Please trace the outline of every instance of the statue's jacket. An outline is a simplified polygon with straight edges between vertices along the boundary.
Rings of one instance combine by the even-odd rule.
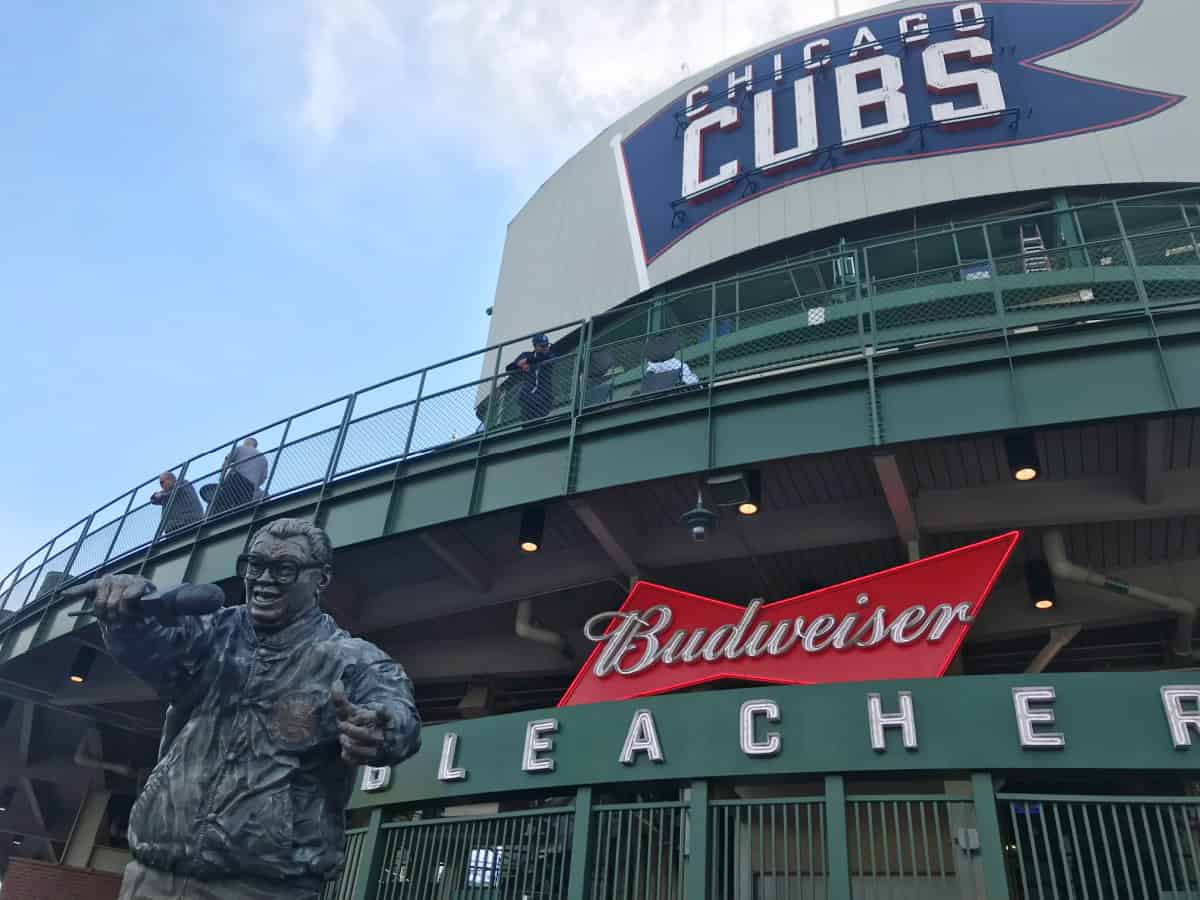
[[[129,832],[130,853],[143,865],[207,879],[248,876],[315,885],[340,873],[344,855],[344,812],[356,770],[342,760],[330,687],[341,679],[350,702],[360,706],[384,706],[392,714],[386,741],[374,765],[393,765],[417,752],[421,730],[409,680],[402,668],[371,643],[351,637],[316,607],[278,631],[257,633],[243,605],[202,617],[182,618],[170,626],[153,620],[123,620],[102,625],[106,644],[120,662],[151,684],[172,704],[159,758],[131,812]]]

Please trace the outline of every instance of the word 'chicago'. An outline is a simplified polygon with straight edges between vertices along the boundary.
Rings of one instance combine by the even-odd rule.
[[[1015,738],[1020,748],[1031,751],[1063,750],[1068,736],[1054,729],[1056,692],[1054,686],[1020,686],[1011,688]],[[727,723],[736,729],[740,752],[749,758],[770,758],[784,751],[785,733],[771,728],[784,722],[779,703],[771,698],[748,700],[741,704],[736,722]],[[894,711],[885,711],[880,693],[866,693],[866,739],[876,753],[887,753],[888,731],[897,735],[906,751],[919,751],[918,722],[911,691],[898,691]],[[661,730],[651,709],[635,709],[617,754],[617,761],[626,766],[635,766],[644,758],[650,764],[666,764],[673,736]],[[1165,724],[1176,750],[1187,751],[1200,734],[1200,687],[1193,685],[1164,685],[1159,689]],[[559,719],[547,717],[526,722],[520,770],[533,774],[554,772],[555,735],[559,730]],[[470,773],[459,759],[463,745],[456,731],[444,733],[436,778],[445,783],[466,781]],[[363,773],[363,790],[380,790],[388,785],[390,770],[369,768]],[[489,758],[495,753],[493,744],[483,751]]]
[[[807,623],[804,617],[784,618],[777,622],[757,621],[762,601],[750,602],[738,623],[722,625],[713,629],[677,629],[666,636],[674,614],[669,606],[657,605],[644,610],[599,613],[586,621],[585,634],[591,640],[604,646],[593,666],[595,676],[637,674],[655,665],[668,666],[763,656],[783,657],[797,648],[807,653],[866,649],[888,642],[903,646],[923,639],[933,644],[939,641],[954,622],[972,623],[970,603],[909,606],[889,620],[886,606],[877,606],[865,617],[853,611],[839,619],[829,614],[816,615]],[[858,607],[866,607],[871,601],[865,592],[856,597]]]
[[[803,43],[801,61],[784,60],[790,48],[774,53],[770,72],[756,72],[752,63],[727,73],[727,105],[715,106],[711,82],[696,86],[686,94],[682,197],[695,202],[726,188],[746,168],[768,173],[815,160],[820,146],[835,143],[852,150],[900,137],[911,125],[902,59],[884,51],[884,44],[868,24],[858,27],[849,48],[835,48],[827,37]],[[937,99],[929,104],[929,120],[947,130],[993,123],[1007,108],[1000,75],[989,66],[993,57],[992,43],[981,35],[987,24],[981,2],[953,6],[949,23],[932,29],[928,13],[912,12],[899,18],[897,40],[902,47],[920,49],[926,91]],[[736,97],[742,92],[753,97],[754,160],[722,160],[715,174],[705,178],[705,133],[733,131],[742,125],[742,112]],[[814,76],[832,70],[839,129],[838,135],[819,135]],[[786,88],[793,93],[792,111],[796,137],[794,147],[777,147],[774,101],[776,88]],[[951,39],[933,42],[930,35],[949,27]],[[834,66],[834,53],[845,54],[846,63]],[[804,74],[797,79],[784,74],[797,68]],[[975,68],[950,67],[955,61],[964,61]],[[955,102],[955,95],[967,95],[965,102]]]

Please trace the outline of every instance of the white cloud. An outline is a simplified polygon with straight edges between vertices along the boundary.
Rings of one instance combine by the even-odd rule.
[[[282,50],[302,45],[301,80],[293,86],[294,119],[307,156],[318,159],[339,147],[416,158],[433,143],[484,165],[541,177],[623,113],[684,76],[750,47],[831,17],[833,0],[614,0],[605,4],[564,3],[551,0],[312,0],[306,7],[284,6],[281,14],[303,9],[305,18],[280,33],[304,36]],[[843,0],[845,13],[877,5],[869,0]]]

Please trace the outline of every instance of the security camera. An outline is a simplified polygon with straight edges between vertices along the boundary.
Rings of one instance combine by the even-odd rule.
[[[707,540],[708,532],[716,527],[718,517],[715,513],[704,507],[702,495],[697,496],[697,506],[682,515],[681,522],[689,529],[691,537],[694,542],[702,542]]]

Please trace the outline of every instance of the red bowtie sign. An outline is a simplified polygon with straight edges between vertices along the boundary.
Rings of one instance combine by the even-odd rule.
[[[566,706],[659,694],[718,679],[787,684],[800,684],[938,677],[947,669],[1020,536],[1013,532],[810,593],[764,605],[757,601],[742,607],[645,582],[636,583],[619,611],[592,616],[584,630],[596,646],[558,705]]]

